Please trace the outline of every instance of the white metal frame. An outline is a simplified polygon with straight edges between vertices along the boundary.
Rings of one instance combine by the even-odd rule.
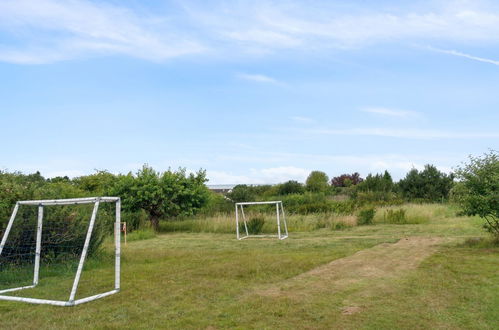
[[[2,252],[13,224],[20,205],[25,205],[38,206],[38,214],[36,244],[34,275],[33,284],[29,286],[0,290],[0,300],[17,301],[38,304],[46,304],[58,306],[73,306],[88,302],[120,292],[120,265],[121,243],[121,233],[120,229],[121,221],[121,201],[119,197],[90,197],[88,198],[58,199],[54,200],[44,200],[18,201],[15,206],[0,244],[0,256]],[[81,204],[94,204],[93,210],[76,274],[68,301],[51,300],[12,296],[2,295],[4,293],[37,287],[39,281],[40,257],[43,219],[43,210],[44,206],[62,205],[79,205]],[[87,254],[99,206],[103,202],[116,203],[116,217],[114,229],[115,241],[115,283],[114,290],[88,297],[75,300],[76,293]]]
[[[236,235],[238,240],[240,240],[252,237],[276,237],[281,240],[288,238],[288,230],[282,201],[268,201],[266,202],[241,202],[235,204],[236,226]],[[277,228],[278,232],[277,235],[249,235],[247,224],[247,220],[244,211],[244,206],[253,205],[263,205],[266,204],[276,204],[276,212]],[[239,225],[240,220],[239,215],[239,211],[241,212],[242,220],[244,224],[245,232],[245,236],[240,236]],[[283,223],[284,229],[284,235],[281,231],[281,218]]]

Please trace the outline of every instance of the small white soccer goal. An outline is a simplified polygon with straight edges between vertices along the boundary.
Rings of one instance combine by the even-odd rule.
[[[19,242],[28,241],[33,245],[31,254],[23,254],[29,258],[34,257],[33,279],[32,284],[18,287],[0,290],[0,300],[15,301],[37,304],[46,304],[60,306],[73,306],[88,302],[120,292],[120,274],[121,206],[121,201],[119,197],[91,197],[85,198],[47,200],[18,201],[15,205],[14,209],[3,235],[0,245],[0,257],[10,250],[11,255],[21,254],[18,250],[14,250],[5,243],[7,243],[13,227],[16,223],[16,217],[18,213],[20,206],[34,206],[38,208],[37,221],[31,220],[22,224],[21,218],[17,222],[21,222],[21,227],[20,233],[25,236],[18,240]],[[73,205],[81,205],[83,204],[93,204],[93,210],[88,222],[88,229],[82,235],[81,245],[71,246],[75,249],[76,261],[79,254],[79,260],[69,296],[68,301],[60,300],[54,300],[4,295],[4,294],[37,287],[40,280],[40,272],[41,256],[45,243],[42,239],[42,234],[44,231],[44,206],[50,206]],[[115,249],[114,256],[114,289],[110,291],[79,299],[75,299],[87,255],[92,238],[92,234],[95,224],[100,203],[115,203],[114,240]],[[56,232],[50,234],[57,239],[47,244],[57,245],[64,244],[66,237],[62,234]],[[33,233],[29,238],[26,233]],[[55,230],[52,228],[47,228],[47,230]],[[6,266],[1,264],[1,257],[0,260],[0,266]],[[36,228],[30,228],[33,224]],[[65,224],[65,226],[70,226],[70,224]],[[83,242],[83,235],[85,238]]]
[[[275,237],[281,240],[288,238],[288,230],[283,206],[282,201],[269,201],[265,202],[240,202],[235,204],[236,227],[236,231],[237,239],[240,240],[252,237]],[[277,235],[264,235],[260,234],[250,235],[248,229],[248,225],[246,216],[244,210],[244,206],[250,206],[253,205],[275,205],[276,211]],[[242,223],[244,227],[243,234],[246,234],[241,236],[240,230],[240,223]],[[280,226],[282,221],[282,227]]]

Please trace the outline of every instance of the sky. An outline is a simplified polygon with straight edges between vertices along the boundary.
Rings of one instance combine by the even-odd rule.
[[[182,167],[190,171],[206,169],[210,184],[275,183],[291,180],[304,181],[311,170],[322,170],[332,177],[346,173],[358,172],[363,176],[388,170],[395,179],[403,178],[409,169],[431,164],[448,173],[471,155],[479,155],[499,147],[499,3],[495,1],[370,1],[186,0],[179,1],[157,0],[0,0],[0,171],[40,172],[46,177],[87,175],[101,169],[116,173],[136,172],[145,162],[160,171]]]

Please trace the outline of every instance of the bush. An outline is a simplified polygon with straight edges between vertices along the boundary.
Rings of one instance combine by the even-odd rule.
[[[477,215],[485,220],[484,228],[494,236],[496,240],[499,240],[499,154],[496,150],[491,152],[480,157],[470,157],[469,163],[458,169],[457,174],[461,181],[455,191],[455,198],[459,203],[466,215]]]
[[[369,207],[360,210],[357,216],[357,224],[360,225],[368,225],[373,224],[373,221],[375,213],[375,208],[373,207]]]
[[[385,220],[387,223],[394,224],[403,224],[407,223],[406,215],[406,211],[404,209],[392,210],[394,209],[390,209],[386,211],[385,216]]]
[[[338,201],[332,200],[322,193],[312,193],[308,192],[304,194],[290,194],[281,198],[283,202],[285,209],[288,213],[297,214],[326,213],[351,214],[355,207],[355,201]]]
[[[300,194],[301,194],[305,192],[305,187],[300,183],[296,181],[290,180],[277,186],[277,192],[279,195]]]
[[[251,235],[256,235],[261,233],[264,225],[265,221],[263,217],[253,217],[247,222],[247,226],[248,232]],[[243,233],[245,232],[245,229],[244,222],[239,223],[239,231]]]
[[[236,203],[239,202],[246,202],[255,201],[256,199],[256,194],[252,188],[251,186],[245,185],[237,185],[232,189],[233,190],[225,195],[231,200]]]

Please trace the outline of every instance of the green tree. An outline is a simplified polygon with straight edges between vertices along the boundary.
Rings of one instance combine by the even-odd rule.
[[[448,175],[440,171],[434,165],[425,165],[424,170],[423,171],[419,171],[415,168],[408,172],[405,178],[399,181],[398,187],[403,196],[407,199],[416,199],[430,201],[441,201],[448,198],[450,190],[453,186],[454,180],[454,175],[450,174]]]
[[[388,171],[384,170],[386,171],[382,174],[377,174],[375,175],[369,174],[364,181],[360,182],[356,187],[356,190],[364,192],[383,192],[387,193],[392,192],[394,188],[394,184],[391,176]]]
[[[299,181],[290,180],[277,186],[277,191],[279,195],[300,194],[304,193],[305,189],[302,183],[297,182]]]
[[[159,222],[161,218],[192,215],[205,205],[209,197],[209,192],[205,184],[207,180],[205,171],[201,170],[194,174],[186,175],[186,170],[181,168],[177,171],[169,170],[161,173],[156,171],[151,167],[144,165],[142,169],[138,171],[135,176],[131,174],[119,176],[114,190],[114,194],[122,197],[123,203],[123,208],[128,211],[135,212],[141,209],[147,212],[150,219],[151,225],[155,230],[159,230]]]
[[[83,176],[73,179],[74,184],[79,188],[96,196],[103,196],[108,195],[116,183],[117,181],[117,176],[107,171],[103,170],[100,170],[95,173],[90,175]]]
[[[499,240],[499,155],[497,151],[492,151],[485,154],[481,157],[474,157],[470,156],[469,163],[465,164],[457,169],[456,174],[461,181],[459,183],[453,191],[456,192],[456,198],[462,207],[465,213],[469,215],[477,215],[485,219],[485,229],[491,233]]]
[[[236,203],[241,202],[248,202],[255,201],[257,197],[257,195],[253,187],[243,184],[239,184],[241,185],[237,185],[228,193],[226,195],[229,199]]]
[[[309,175],[306,180],[306,188],[308,191],[315,192],[327,192],[330,187],[328,181],[329,183],[329,179],[327,175],[327,174],[321,171],[312,171]]]

